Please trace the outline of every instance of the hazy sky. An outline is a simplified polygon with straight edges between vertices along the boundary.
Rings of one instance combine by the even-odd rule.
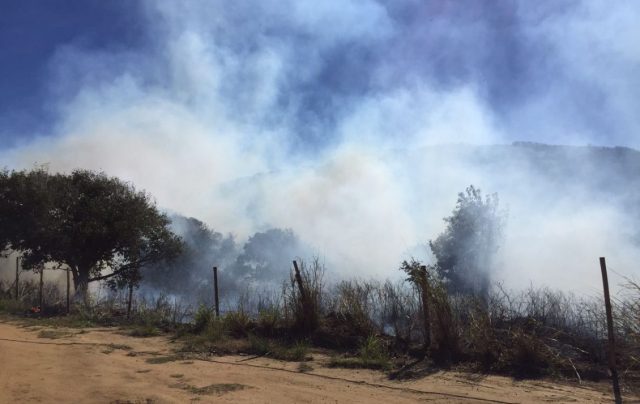
[[[559,189],[555,178],[540,177],[542,161],[528,162],[507,153],[509,164],[484,167],[462,150],[425,152],[424,146],[446,143],[490,144],[523,141],[566,144],[640,147],[640,1],[576,1],[274,0],[105,1],[101,0],[3,0],[0,15],[0,167],[27,168],[46,163],[53,172],[81,168],[106,171],[152,193],[161,208],[201,219],[218,231],[234,233],[241,240],[272,227],[291,228],[333,266],[351,274],[355,269],[384,276],[395,274],[402,255],[439,234],[459,192],[472,183],[487,192],[498,192],[510,212],[502,268],[521,284],[542,280],[570,286],[576,277],[597,285],[599,272],[591,266],[598,254],[613,254],[621,273],[638,261],[640,252],[630,236],[626,199],[616,194],[603,203],[589,192]],[[559,157],[572,170],[560,175],[579,190],[591,173],[580,165],[598,168],[601,162]],[[634,172],[614,172],[611,178],[638,178]]]
[[[527,140],[540,142],[640,146],[640,3],[635,1],[480,1],[364,0],[290,1],[286,0],[206,1],[68,1],[4,0],[0,20],[0,148],[12,148],[42,136],[63,136],[70,106],[86,91],[106,91],[106,87],[132,85],[138,93],[154,93],[187,106],[201,116],[220,114],[222,108],[228,120],[283,134],[278,140],[295,149],[320,149],[345,136],[345,125],[368,108],[389,117],[392,123],[375,128],[384,138],[412,136],[415,129],[410,121],[420,120],[449,99],[453,103],[451,120],[466,120],[468,114],[490,121],[496,136],[478,135],[472,125],[456,135],[422,140],[468,142]]]

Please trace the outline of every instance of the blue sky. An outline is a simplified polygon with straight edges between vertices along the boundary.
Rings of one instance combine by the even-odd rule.
[[[101,1],[97,0],[75,1],[53,0],[49,1],[25,0],[25,1],[3,1],[0,25],[0,124],[5,135],[4,141],[10,144],[21,138],[50,133],[48,129],[56,118],[48,103],[54,103],[48,81],[52,79],[51,62],[60,48],[71,45],[80,46],[87,49],[100,49],[135,48],[141,46],[144,35],[134,9],[127,9],[125,1]]]
[[[65,126],[80,95],[113,89],[125,78],[134,81],[135,93],[159,93],[201,117],[212,115],[213,103],[225,111],[225,119],[262,130],[279,132],[293,149],[322,149],[347,136],[348,124],[375,100],[406,98],[389,116],[391,124],[366,129],[376,133],[373,142],[412,137],[439,100],[461,92],[469,92],[482,115],[498,135],[493,137],[459,134],[450,140],[457,142],[530,140],[543,142],[640,146],[640,49],[639,40],[640,3],[555,1],[474,1],[470,2],[401,0],[393,1],[289,1],[192,1],[188,2],[118,1],[7,0],[0,18],[0,133],[3,149],[27,144],[35,138],[65,136]],[[207,89],[209,74],[220,74],[219,81]],[[269,83],[263,80],[270,72],[276,75]],[[448,141],[446,134],[435,138],[436,142]],[[121,94],[123,104],[131,93]],[[128,102],[140,100],[135,95]]]

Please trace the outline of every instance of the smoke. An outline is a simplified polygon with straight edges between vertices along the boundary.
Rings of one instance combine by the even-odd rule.
[[[146,35],[137,48],[94,49],[71,43],[60,46],[48,65],[48,100],[57,116],[49,132],[24,144],[0,151],[1,162],[14,169],[47,163],[51,171],[67,171],[78,167],[106,171],[152,193],[162,208],[201,220],[242,244],[256,233],[275,228],[292,228],[308,254],[318,255],[338,276],[399,276],[399,261],[418,250],[427,252],[426,243],[440,233],[459,193],[472,183],[486,192],[497,192],[510,215],[493,277],[521,287],[532,281],[571,289],[578,278],[588,288],[598,284],[597,255],[609,255],[621,272],[636,274],[638,225],[638,153],[613,149],[565,149],[476,145],[509,143],[521,139],[548,143],[622,145],[639,148],[640,66],[635,44],[640,7],[632,3],[602,6],[594,2],[493,2],[333,1],[321,3],[292,1],[209,2],[148,2],[134,10]]]

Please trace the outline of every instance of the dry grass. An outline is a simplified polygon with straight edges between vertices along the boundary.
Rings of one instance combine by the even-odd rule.
[[[440,366],[462,365],[475,371],[492,372],[527,378],[545,376],[595,380],[607,377],[606,328],[603,304],[599,299],[583,299],[548,289],[531,289],[519,292],[506,291],[498,285],[483,299],[462,295],[449,296],[443,284],[430,273],[429,288],[430,347],[426,352],[421,349],[425,337],[420,293],[414,284],[406,282],[346,281],[327,287],[323,280],[324,270],[317,260],[308,265],[300,263],[302,282],[308,294],[304,298],[295,283],[286,284],[281,294],[255,300],[239,299],[237,308],[218,318],[205,305],[192,312],[187,305],[161,297],[135,301],[131,318],[127,319],[123,309],[127,304],[121,295],[110,295],[93,301],[91,307],[75,306],[70,316],[32,316],[23,310],[30,306],[34,287],[25,282],[23,299],[13,301],[9,284],[0,285],[0,313],[19,313],[23,322],[51,327],[78,328],[100,325],[120,326],[131,335],[146,337],[168,332],[182,344],[181,352],[202,352],[220,354],[245,352],[284,360],[305,361],[310,345],[338,350],[331,361],[335,366],[389,368],[389,358],[402,356],[420,358],[426,354],[429,360]],[[640,284],[629,280],[627,291],[613,302],[619,367],[623,385],[630,390],[640,383]],[[372,345],[369,335],[383,336],[386,357],[373,354],[363,347]],[[39,338],[57,339],[70,335],[69,330],[40,330]],[[152,364],[180,357],[152,358]],[[126,347],[108,346],[104,351],[112,351]],[[55,301],[52,288],[48,297]],[[193,320],[189,323],[183,323],[187,317]]]

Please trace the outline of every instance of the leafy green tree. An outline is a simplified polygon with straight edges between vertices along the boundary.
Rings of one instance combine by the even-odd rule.
[[[142,271],[144,279],[144,285],[185,298],[201,301],[212,298],[212,266],[218,266],[220,282],[225,286],[220,291],[223,297],[231,288],[235,288],[234,280],[235,276],[231,272],[237,253],[236,243],[233,236],[219,233],[210,228],[200,220],[177,215],[171,215],[171,227],[175,233],[180,235],[184,242],[183,252],[176,259],[169,262],[163,261],[146,266]]]
[[[459,193],[456,206],[451,215],[443,219],[447,224],[445,231],[429,243],[436,260],[436,270],[447,282],[447,287],[450,293],[459,293],[474,294],[485,297],[489,291],[491,265],[495,254],[498,250],[505,218],[504,213],[499,211],[499,200],[497,194],[488,195],[483,198],[481,190],[471,185],[464,192]]]
[[[112,285],[122,285],[129,282],[137,283],[140,278],[139,269],[148,264],[175,257],[181,251],[182,241],[168,229],[169,219],[159,212],[149,194],[135,190],[133,186],[117,178],[84,170],[77,170],[68,175],[62,174],[50,174],[41,169],[30,171],[5,171],[0,174],[0,248],[5,251],[19,251],[22,255],[23,267],[36,268],[52,262],[71,269],[76,291],[85,297],[89,282],[108,279]]]
[[[275,281],[279,282],[287,277],[290,271],[292,257],[301,256],[309,250],[291,229],[285,229],[273,228],[265,231],[256,233],[248,239],[236,261],[235,270],[235,275],[240,279],[250,279],[261,282]]]

